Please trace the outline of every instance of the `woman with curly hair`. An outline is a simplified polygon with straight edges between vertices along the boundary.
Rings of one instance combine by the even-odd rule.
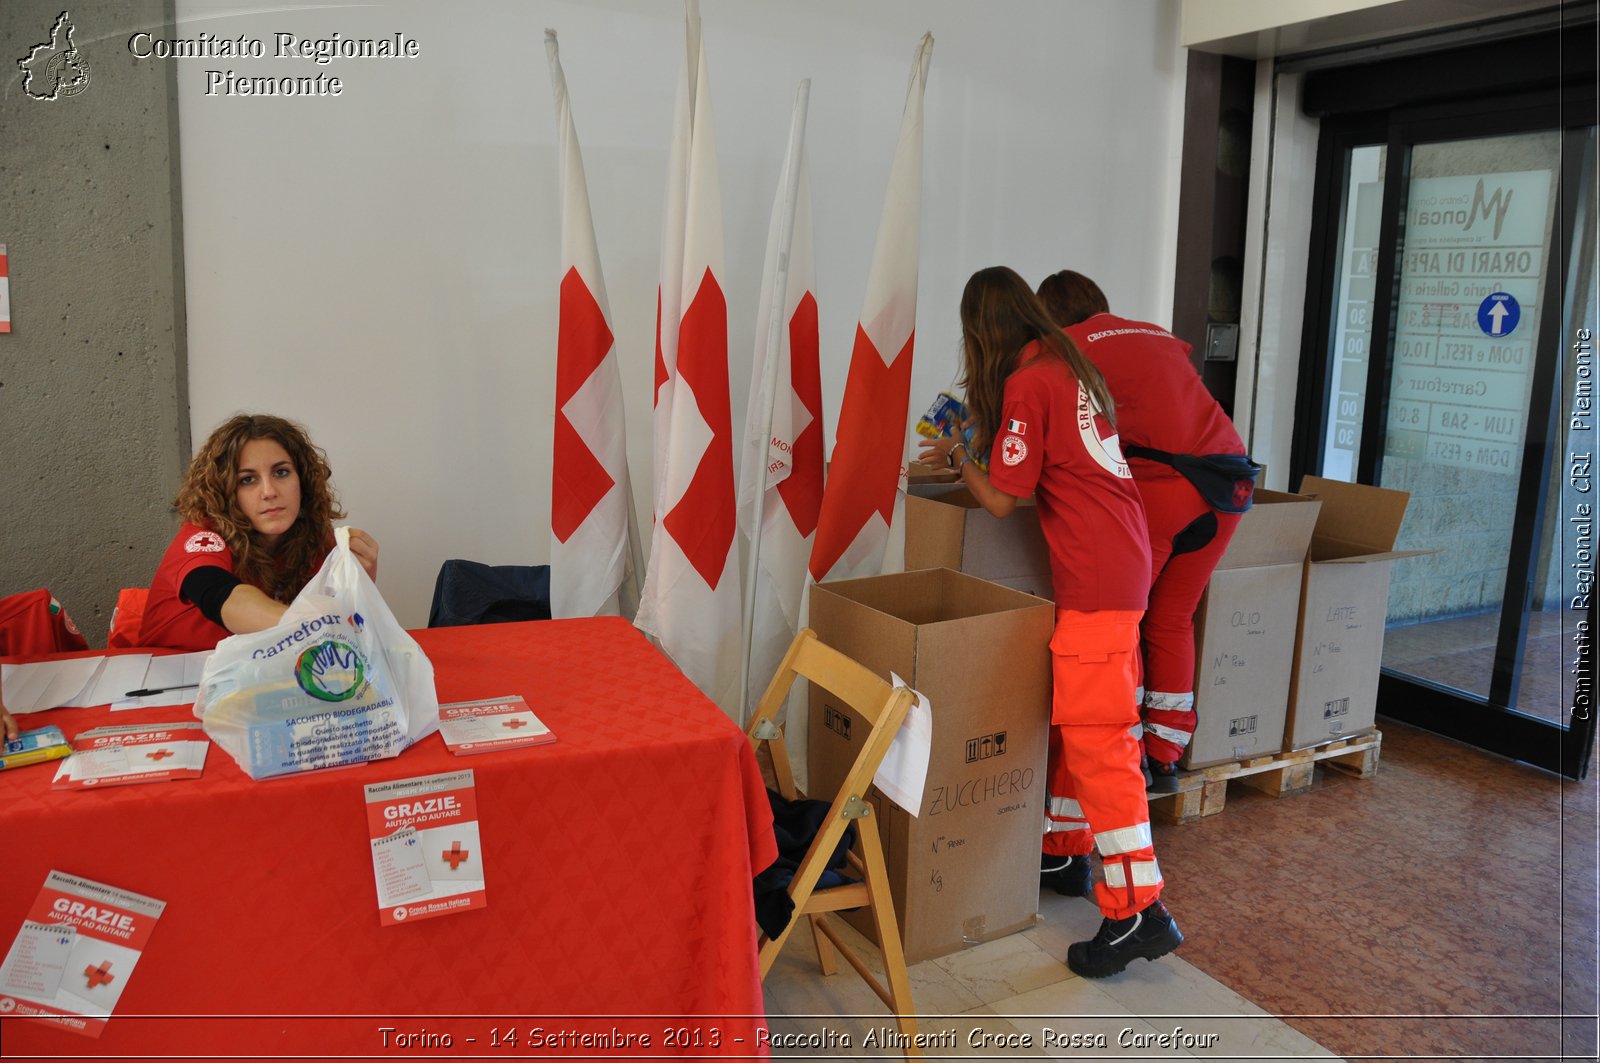
[[[1160,899],[1163,883],[1152,845],[1138,740],[1130,729],[1136,727],[1139,627],[1147,596],[1150,553],[1141,501],[1115,434],[1113,398],[1100,371],[1083,356],[1022,278],[1007,267],[990,267],[971,276],[960,301],[964,378],[974,428],[973,448],[991,450],[987,475],[958,436],[925,441],[921,463],[955,468],[976,501],[995,517],[1008,517],[1022,498],[1033,497],[1049,556],[1057,614],[1050,648],[1053,686],[1041,871],[1062,892],[1092,897],[1104,915],[1095,938],[1069,946],[1066,965],[1079,976],[1097,978],[1117,974],[1136,958],[1153,960],[1176,949],[1184,938]],[[1092,886],[1090,850],[1100,850],[1103,880]]]
[[[138,645],[193,650],[210,649],[230,634],[259,631],[276,625],[289,603],[319,569],[333,544],[332,520],[345,516],[331,490],[327,458],[299,425],[276,416],[240,414],[218,427],[193,458],[175,503],[184,522],[158,566],[145,607]],[[377,574],[378,545],[370,535],[352,527],[350,549],[373,580]]]

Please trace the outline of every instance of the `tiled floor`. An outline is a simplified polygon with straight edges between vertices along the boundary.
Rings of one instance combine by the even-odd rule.
[[[1175,955],[1154,963],[1140,961],[1114,980],[1088,981],[1068,972],[1061,959],[1069,942],[1092,936],[1099,922],[1098,912],[1085,900],[1064,898],[1048,891],[1041,896],[1041,923],[1031,930],[912,967],[912,993],[920,1014],[919,1033],[929,1037],[928,1058],[1182,1059],[1200,1052],[1207,1058],[1326,1058],[1331,1055],[1305,1036]],[[808,927],[800,927],[766,981],[769,1022],[775,1039],[800,1034],[801,1043],[774,1049],[774,1055],[852,1059],[897,1058],[900,1050],[881,1044],[896,1026],[874,994],[847,968],[827,979],[818,973]],[[1161,1035],[1174,1038],[1184,1049],[1159,1048]]]
[[[1067,943],[1093,934],[1099,916],[1089,902],[1043,894],[1040,924],[1026,933],[917,965],[911,971],[922,1031],[953,1037],[953,1046],[929,1049],[931,1058],[1266,1059],[1322,1058],[1588,1060],[1596,1059],[1596,784],[1574,783],[1381,719],[1385,738],[1378,776],[1364,781],[1318,770],[1312,791],[1279,799],[1235,786],[1222,813],[1190,825],[1156,827],[1157,849],[1168,881],[1167,898],[1188,939],[1178,954],[1154,963],[1137,962],[1115,979],[1089,982],[1071,975],[1061,962]],[[829,1044],[775,1049],[774,1057],[878,1058],[899,1053],[863,1045],[869,1030],[893,1029],[876,997],[848,970],[824,980],[802,929],[766,981],[773,1032],[834,1036]],[[1045,1032],[1104,1036],[1106,1047],[1045,1046]],[[1191,1039],[1174,1049],[1154,1039],[1180,1025]],[[1002,1048],[998,1038],[1026,1034],[1028,1047]],[[994,1039],[974,1048],[973,1036]]]

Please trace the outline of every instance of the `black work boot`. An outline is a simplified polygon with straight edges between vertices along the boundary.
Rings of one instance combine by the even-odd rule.
[[[1059,895],[1092,898],[1094,894],[1090,857],[1085,854],[1072,857],[1041,854],[1041,885],[1053,888]]]
[[[1180,785],[1177,776],[1178,769],[1176,762],[1164,762],[1149,758],[1145,758],[1146,793],[1165,794],[1176,793]]]
[[[1093,940],[1071,944],[1067,956],[1067,965],[1074,973],[1087,978],[1104,978],[1119,973],[1135,958],[1155,959],[1174,951],[1184,940],[1176,923],[1161,901],[1157,900],[1133,916],[1119,920],[1105,918]]]

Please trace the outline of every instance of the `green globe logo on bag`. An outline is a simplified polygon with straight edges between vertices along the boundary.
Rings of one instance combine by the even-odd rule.
[[[304,692],[320,701],[339,702],[348,700],[359,694],[365,685],[365,661],[354,647],[342,642],[330,640],[316,644],[304,651],[297,660],[295,670],[296,681]]]

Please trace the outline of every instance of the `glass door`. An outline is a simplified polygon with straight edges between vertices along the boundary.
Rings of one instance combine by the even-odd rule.
[[[1587,123],[1565,121],[1557,107],[1521,100],[1517,106],[1457,106],[1418,113],[1325,122],[1319,189],[1321,265],[1308,298],[1308,340],[1295,470],[1407,491],[1411,497],[1398,549],[1432,552],[1393,564],[1379,711],[1578,778],[1587,771],[1595,727],[1575,664],[1592,628],[1592,473],[1592,339],[1596,331],[1595,136],[1591,106]]]

